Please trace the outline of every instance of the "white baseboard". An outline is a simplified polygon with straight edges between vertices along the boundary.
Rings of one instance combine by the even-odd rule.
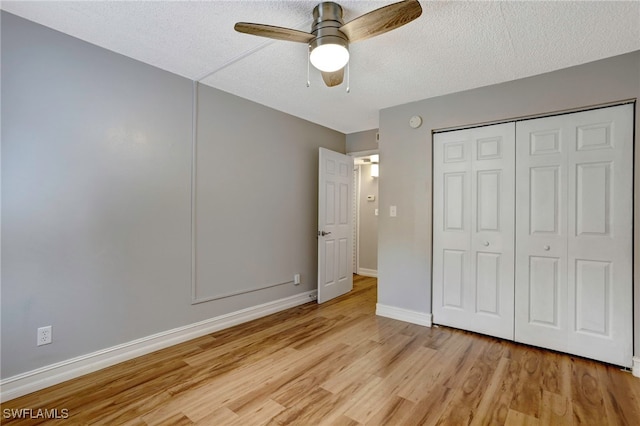
[[[314,299],[315,291],[310,291],[234,312],[155,334],[122,344],[29,371],[0,381],[0,402],[4,402],[89,373],[180,343],[284,310],[306,303]]]
[[[378,273],[377,270],[370,269],[364,268],[358,268],[357,273],[359,275],[369,277],[373,277],[377,278]]]
[[[390,318],[415,324],[430,327],[432,326],[432,314],[419,312],[400,308],[379,304],[376,304],[376,315]]]
[[[640,378],[640,356],[635,356],[633,357],[633,361],[632,372],[633,376]]]

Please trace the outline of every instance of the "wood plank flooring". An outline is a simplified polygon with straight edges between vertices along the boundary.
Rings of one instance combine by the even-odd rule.
[[[311,303],[168,348],[2,404],[2,425],[39,424],[43,420],[7,419],[6,410],[28,408],[35,415],[38,409],[56,410],[69,416],[53,424],[145,425],[362,425],[640,425],[640,379],[609,365],[445,327],[428,328],[375,316],[376,279],[355,276],[353,293],[322,305]]]

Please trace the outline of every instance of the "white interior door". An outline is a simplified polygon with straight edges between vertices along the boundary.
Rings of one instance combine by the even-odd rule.
[[[615,107],[519,122],[517,128],[517,195],[515,337],[517,341],[567,352],[619,365],[632,366],[632,287],[633,105]]]
[[[321,147],[319,153],[318,247],[318,303],[322,303],[351,291],[353,286],[352,213],[353,169],[353,158]]]
[[[497,125],[434,134],[434,209],[433,244],[433,322],[513,340],[514,243],[515,123]]]

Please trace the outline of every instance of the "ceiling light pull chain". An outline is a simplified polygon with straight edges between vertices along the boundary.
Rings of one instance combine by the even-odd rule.
[[[307,81],[306,86],[309,87],[310,87],[310,61],[311,47],[309,44],[308,49],[308,55],[307,74]]]
[[[350,62],[348,62],[347,65],[347,83],[346,92],[349,93],[350,93]]]

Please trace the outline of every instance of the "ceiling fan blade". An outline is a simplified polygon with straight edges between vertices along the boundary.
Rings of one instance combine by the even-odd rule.
[[[328,87],[333,87],[342,84],[344,77],[344,68],[334,72],[321,72],[323,80]]]
[[[387,32],[402,26],[416,19],[422,14],[422,9],[418,0],[408,0],[389,5],[372,11],[353,20],[343,25],[339,30],[345,34],[348,38],[350,43],[364,40]]]
[[[281,40],[304,43],[308,43],[316,37],[312,34],[301,31],[287,28],[261,24],[239,22],[235,24],[234,29],[239,32],[258,36]]]

